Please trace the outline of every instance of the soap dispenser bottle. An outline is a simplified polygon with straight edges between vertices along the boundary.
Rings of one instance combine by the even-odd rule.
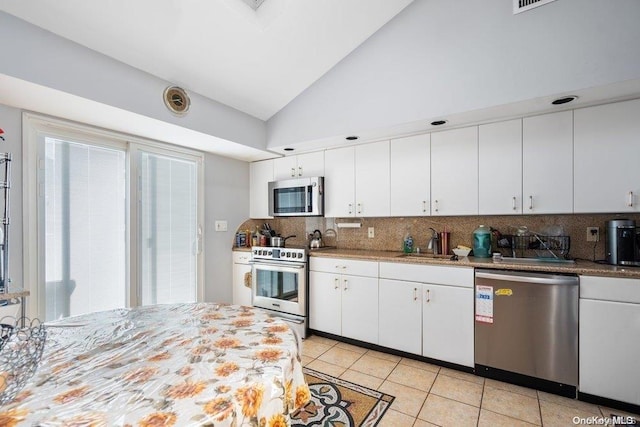
[[[412,253],[413,251],[414,242],[412,237],[408,229],[403,240],[403,252],[406,253]]]

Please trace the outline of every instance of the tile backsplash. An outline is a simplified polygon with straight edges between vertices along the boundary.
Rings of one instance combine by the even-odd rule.
[[[526,226],[529,230],[544,234],[552,227],[556,230],[560,229],[571,238],[570,257],[593,260],[605,259],[605,222],[611,219],[634,219],[640,226],[640,214],[569,214],[565,215],[474,216],[434,217],[351,218],[280,218],[265,220],[248,220],[240,226],[238,230],[255,230],[256,226],[261,227],[266,220],[281,236],[297,235],[286,242],[288,246],[306,245],[308,235],[318,228],[322,233],[324,245],[347,249],[401,251],[403,238],[408,231],[414,239],[414,247],[426,250],[431,233],[429,227],[433,228],[437,231],[450,230],[450,249],[460,244],[472,247],[472,233],[481,224],[494,228],[505,234],[512,234],[517,227]],[[586,240],[586,227],[600,227],[600,241],[595,244]],[[335,223],[354,222],[362,224],[360,228],[338,228]],[[375,238],[368,238],[368,227],[374,227]]]

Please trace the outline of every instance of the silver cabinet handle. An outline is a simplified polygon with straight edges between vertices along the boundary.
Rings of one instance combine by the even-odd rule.
[[[347,291],[348,289],[347,284],[348,286],[348,280],[346,279],[344,279],[344,291]]]
[[[353,204],[351,203],[349,203],[349,206],[348,213],[351,214],[353,213]]]
[[[430,301],[430,291],[431,290],[427,289],[426,302],[429,303]]]
[[[335,278],[334,281],[334,288],[335,290],[339,289],[339,278]]]
[[[533,210],[533,197],[531,194],[529,197],[529,210]]]
[[[427,203],[426,200],[423,200],[422,203],[422,212],[425,213],[426,213],[426,208],[427,210],[426,203]]]
[[[414,300],[415,302],[418,298],[417,293],[417,288],[414,288]]]
[[[628,196],[628,205],[629,207],[633,207],[633,192],[631,191],[629,191]]]
[[[438,200],[435,200],[434,202],[435,208],[435,212],[438,212],[439,210],[439,204]]]
[[[298,171],[298,176],[301,177],[303,173],[303,170],[301,166],[298,167],[299,173]]]
[[[516,204],[516,198],[515,195],[512,199],[512,209],[515,211],[517,209]]]
[[[295,177],[295,168],[291,168],[291,177]]]
[[[362,204],[363,203],[359,202],[357,204],[357,212],[358,214],[362,213]]]

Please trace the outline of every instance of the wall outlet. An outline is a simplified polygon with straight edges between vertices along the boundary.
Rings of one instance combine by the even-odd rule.
[[[374,238],[375,236],[374,227],[368,227],[368,238]]]
[[[599,240],[599,227],[587,227],[586,236],[586,241],[589,242],[598,242]]]
[[[227,230],[227,221],[225,220],[216,220],[215,223],[215,231],[218,232],[226,232]]]

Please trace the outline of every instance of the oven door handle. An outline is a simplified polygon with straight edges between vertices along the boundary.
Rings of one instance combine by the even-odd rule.
[[[276,268],[280,267],[284,267],[288,269],[296,269],[301,270],[306,268],[305,264],[296,263],[283,261],[275,262],[274,263],[264,262],[253,261],[248,263],[251,265],[256,266],[274,267]]]

